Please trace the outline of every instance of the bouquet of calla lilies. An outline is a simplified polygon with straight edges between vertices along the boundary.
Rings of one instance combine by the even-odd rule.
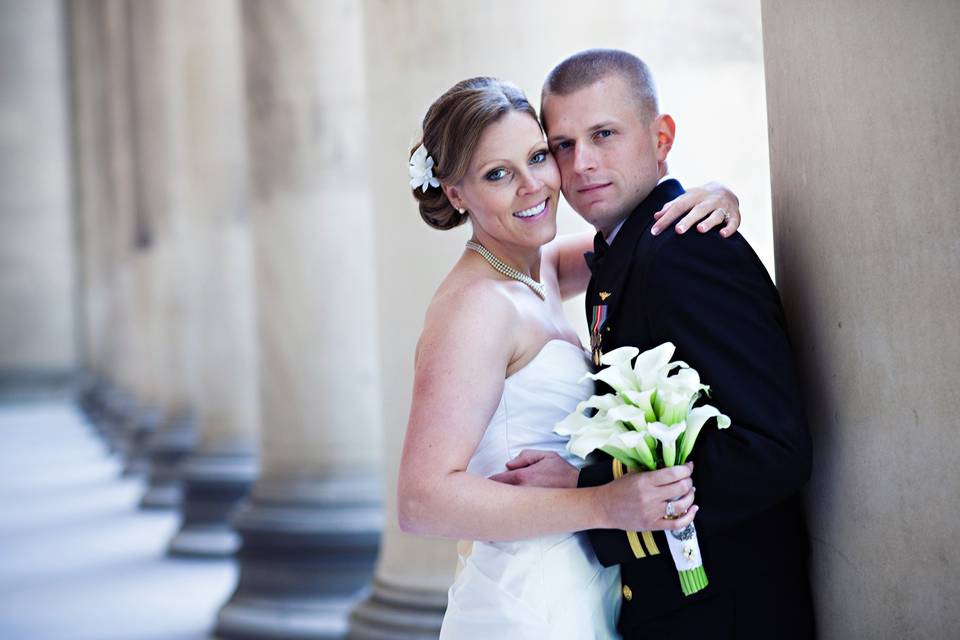
[[[569,438],[567,450],[583,459],[594,450],[604,451],[632,471],[652,470],[686,463],[701,430],[714,417],[720,429],[730,427],[730,419],[711,405],[693,406],[703,393],[709,393],[709,387],[701,383],[698,372],[681,361],[670,362],[676,348],[669,342],[642,353],[636,347],[621,347],[603,355],[600,362],[606,367],[583,378],[603,382],[613,389],[614,393],[592,396],[578,405],[573,413],[556,425],[554,431]],[[683,593],[688,596],[708,586],[694,527],[691,523],[684,530],[667,532],[667,541],[679,573]]]

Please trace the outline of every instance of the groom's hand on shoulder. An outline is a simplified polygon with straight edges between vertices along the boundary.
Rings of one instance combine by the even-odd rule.
[[[552,488],[577,488],[579,470],[554,452],[525,449],[517,456],[506,463],[507,471],[492,475],[489,479],[506,484]]]

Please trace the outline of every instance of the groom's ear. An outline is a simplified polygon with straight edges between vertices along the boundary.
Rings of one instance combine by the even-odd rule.
[[[655,151],[658,162],[665,162],[666,158],[672,147],[675,137],[675,123],[672,117],[667,114],[660,114],[654,120],[651,126],[652,130],[656,138],[656,147]]]

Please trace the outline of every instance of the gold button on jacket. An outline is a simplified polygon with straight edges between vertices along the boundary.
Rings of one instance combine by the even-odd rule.
[[[623,596],[627,601],[631,601],[632,599],[632,591],[628,585],[623,585],[622,590]]]

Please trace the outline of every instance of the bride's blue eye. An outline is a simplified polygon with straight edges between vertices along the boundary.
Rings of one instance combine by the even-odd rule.
[[[484,177],[489,181],[497,181],[502,179],[506,174],[506,170],[502,168],[492,170]]]
[[[531,160],[531,164],[537,164],[541,163],[545,161],[547,155],[547,151],[540,151],[535,153]]]

